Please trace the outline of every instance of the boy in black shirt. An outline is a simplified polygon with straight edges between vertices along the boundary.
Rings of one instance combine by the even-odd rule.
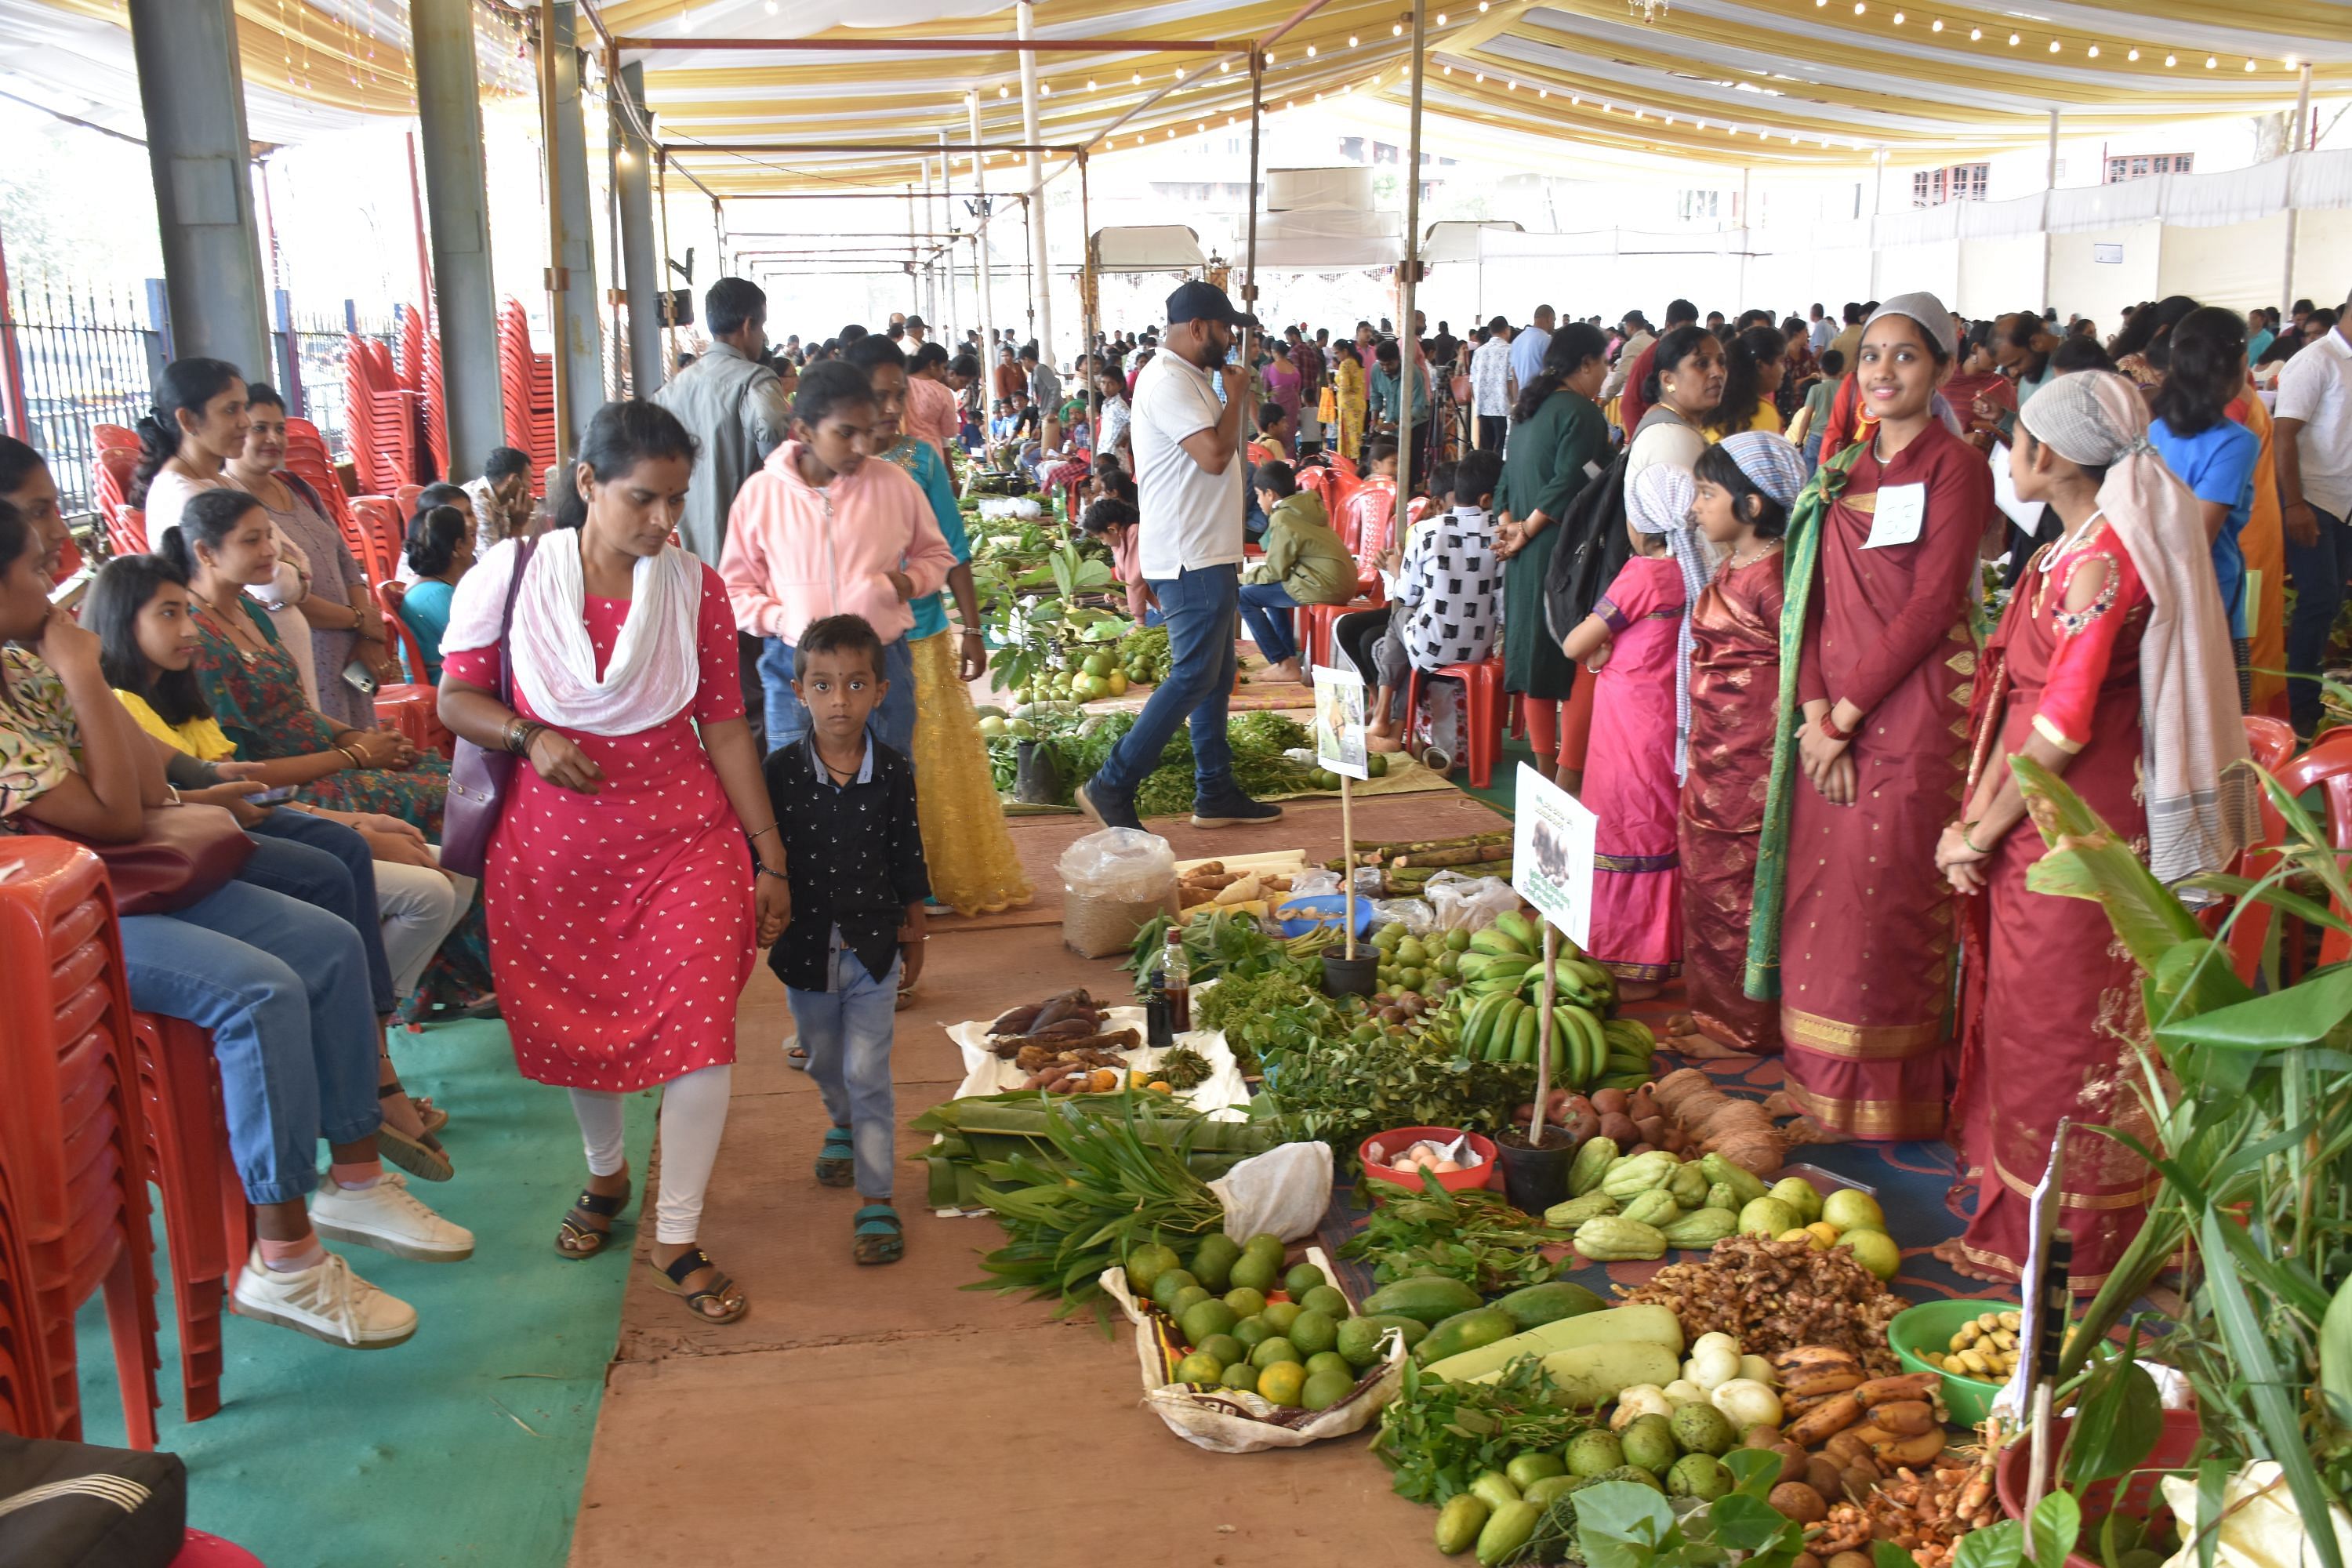
[[[889,1263],[903,1256],[902,1226],[892,1205],[895,1117],[890,1058],[898,991],[913,984],[921,969],[929,881],[920,842],[912,767],[908,759],[869,735],[866,722],[887,689],[881,640],[864,617],[845,614],[813,621],[796,643],[794,689],[812,714],[808,735],[769,754],[764,773],[788,861],[793,919],[770,952],[770,967],[785,984],[797,1033],[832,1123],[815,1163],[815,1175],[826,1186],[856,1185],[866,1203],[854,1215],[854,1256],[860,1264]]]

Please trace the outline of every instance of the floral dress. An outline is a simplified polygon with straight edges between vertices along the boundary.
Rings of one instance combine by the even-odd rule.
[[[242,757],[264,762],[332,751],[336,730],[305,701],[296,669],[266,612],[250,604],[242,606],[268,645],[267,652],[247,655],[219,626],[209,609],[199,604],[194,614],[200,638],[194,667],[208,707]],[[448,762],[425,752],[407,770],[354,769],[326,775],[300,787],[299,797],[307,803],[341,810],[380,813],[407,821],[437,843],[448,782]]]

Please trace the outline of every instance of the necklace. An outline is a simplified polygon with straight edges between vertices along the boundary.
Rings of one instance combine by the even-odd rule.
[[[1769,539],[1762,542],[1753,552],[1743,559],[1737,551],[1727,563],[1726,570],[1735,570],[1761,559],[1782,546],[1783,541],[1779,539]]]
[[[236,610],[225,610],[208,597],[196,600],[206,622],[236,647],[245,661],[250,663],[268,650],[249,625],[242,625],[241,605]]]

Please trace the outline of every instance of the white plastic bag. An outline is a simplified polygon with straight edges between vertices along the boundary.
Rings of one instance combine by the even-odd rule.
[[[1137,829],[1109,828],[1086,836],[1069,845],[1057,862],[1057,868],[1070,894],[1122,902],[1146,901],[1171,891],[1177,877],[1174,854],[1166,839]]]
[[[1520,900],[1506,879],[1498,878],[1468,878],[1443,869],[1430,879],[1423,891],[1432,909],[1439,930],[1461,929],[1475,932],[1491,924],[1499,915],[1518,910]]]
[[[1318,868],[1296,873],[1291,879],[1290,894],[1294,897],[1319,896],[1340,893],[1341,889],[1338,874],[1323,868]]]
[[[1135,1327],[1135,1340],[1144,1388],[1143,1402],[1171,1431],[1197,1447],[1218,1453],[1249,1453],[1273,1448],[1292,1448],[1361,1431],[1401,1392],[1406,1352],[1402,1334],[1392,1329],[1382,1337],[1381,1361],[1363,1371],[1353,1392],[1321,1412],[1276,1406],[1253,1392],[1202,1389],[1170,1381],[1181,1346],[1168,1321],[1138,1302],[1128,1289],[1124,1269],[1114,1266],[1099,1277],[1103,1289],[1124,1310]],[[1335,1279],[1329,1258],[1310,1246],[1304,1257]]]
[[[1421,937],[1437,927],[1432,906],[1423,899],[1410,898],[1377,900],[1372,907],[1381,924],[1401,923],[1409,936]]]
[[[2253,1461],[2231,1477],[2224,1487],[2216,1552],[2216,1568],[2315,1568],[2322,1560],[2315,1543],[2313,1522],[2302,1517],[2277,1461]],[[2196,1479],[2168,1476],[2159,1484],[2178,1522],[2184,1545],[2164,1568],[2194,1568],[2200,1556],[2198,1485]],[[2352,1520],[2339,1505],[2329,1505],[2327,1525],[2336,1540],[2340,1557],[2352,1558]]]
[[[1223,1176],[1207,1184],[1224,1207],[1224,1232],[1237,1243],[1261,1233],[1271,1233],[1288,1242],[1313,1232],[1331,1202],[1334,1179],[1332,1152],[1327,1142],[1312,1141],[1281,1145],[1237,1163]]]

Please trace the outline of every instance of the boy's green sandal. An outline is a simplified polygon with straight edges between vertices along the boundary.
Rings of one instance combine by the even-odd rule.
[[[833,1187],[847,1187],[854,1182],[855,1151],[851,1130],[834,1126],[827,1131],[814,1165],[815,1177],[821,1184]]]
[[[899,1216],[891,1205],[877,1202],[859,1208],[854,1216],[854,1258],[860,1265],[877,1265],[896,1262],[903,1257],[904,1240]]]

